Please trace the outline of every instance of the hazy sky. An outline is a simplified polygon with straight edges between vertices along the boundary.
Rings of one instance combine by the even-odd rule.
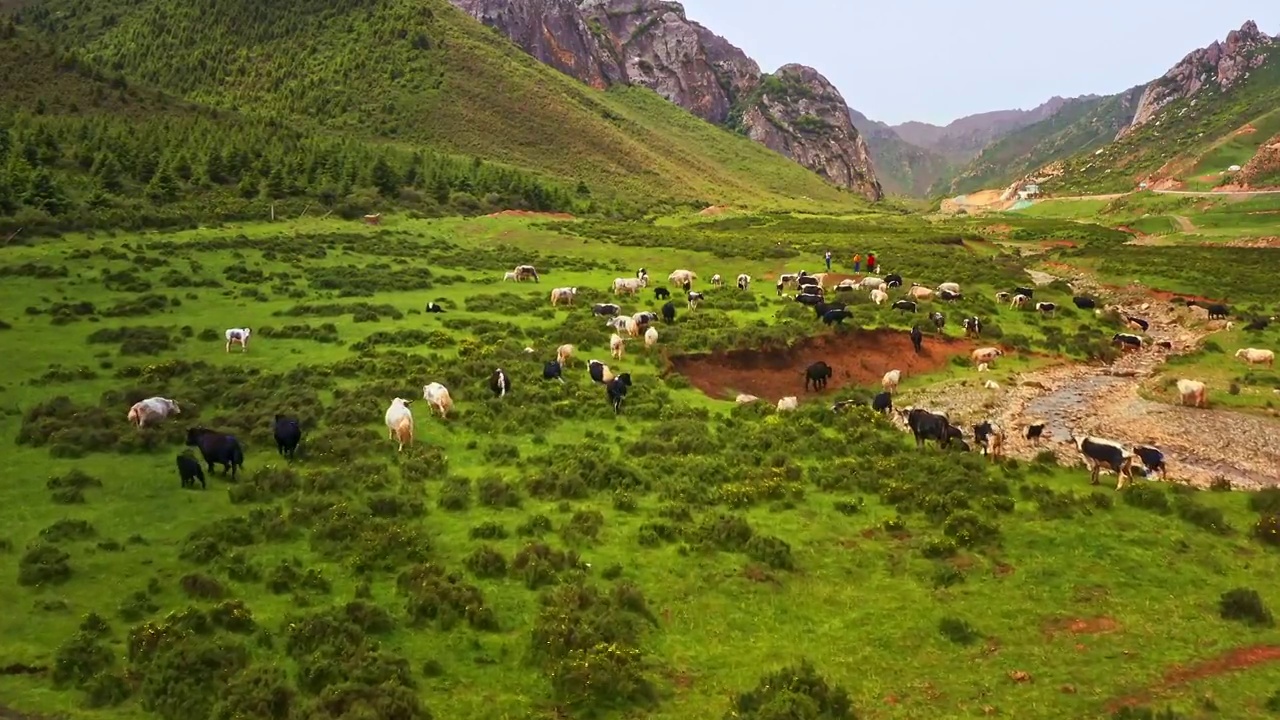
[[[849,105],[871,118],[894,124],[913,119],[943,125],[958,117],[990,110],[1034,107],[1054,95],[1111,94],[1158,77],[1190,51],[1222,38],[1251,18],[1268,35],[1280,33],[1280,0],[1092,0],[1001,2],[985,0],[682,0],[689,16],[744,50],[768,72],[791,61],[815,67],[836,85]]]

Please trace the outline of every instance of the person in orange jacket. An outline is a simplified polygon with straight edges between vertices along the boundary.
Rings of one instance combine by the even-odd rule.
[[[853,262],[854,272],[856,273],[860,271],[861,261],[861,255],[855,253],[853,257]]]

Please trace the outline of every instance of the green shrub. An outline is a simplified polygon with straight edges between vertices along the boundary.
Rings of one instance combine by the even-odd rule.
[[[529,589],[534,589],[559,582],[561,573],[570,570],[575,570],[581,568],[581,561],[575,552],[558,550],[540,542],[532,542],[527,544],[517,552],[511,564],[511,575],[520,578]]]
[[[1269,514],[1261,517],[1255,524],[1253,529],[1253,533],[1256,538],[1266,544],[1276,547],[1280,547],[1280,514]]]
[[[478,485],[478,496],[480,504],[488,507],[501,508],[519,508],[522,504],[522,499],[516,487],[497,478],[487,478],[480,481]]]
[[[505,539],[508,535],[507,531],[503,525],[495,521],[486,521],[471,528],[468,535],[473,539]]]
[[[483,578],[494,578],[501,577],[507,574],[508,567],[506,558],[500,551],[487,544],[478,548],[465,558],[464,564],[475,576]]]
[[[944,522],[943,530],[946,535],[954,540],[960,546],[971,547],[993,543],[999,539],[999,529],[994,525],[984,520],[978,515],[971,511],[961,511],[953,514]]]
[[[1270,487],[1249,494],[1248,503],[1250,509],[1260,514],[1280,514],[1280,487]]]
[[[1171,511],[1168,495],[1162,487],[1155,483],[1140,483],[1126,486],[1122,494],[1123,501],[1128,505],[1152,511],[1161,514],[1167,514]]]
[[[1174,505],[1176,512],[1180,518],[1192,524],[1216,534],[1225,535],[1232,531],[1221,509],[1204,506],[1195,501],[1191,495],[1180,495],[1175,498]]]
[[[59,584],[68,580],[71,576],[72,572],[68,562],[70,555],[54,545],[40,543],[28,549],[19,562],[18,584],[25,586],[37,586]]]
[[[453,477],[446,480],[441,490],[441,494],[438,503],[441,508],[450,511],[465,511],[471,506],[471,481],[466,478]]]
[[[838,501],[833,505],[836,511],[844,515],[853,515],[862,512],[864,504],[863,499],[859,498],[857,500],[851,501]]]
[[[857,720],[848,693],[843,687],[830,685],[816,670],[808,660],[802,660],[799,665],[788,666],[762,676],[755,689],[738,695],[733,699],[731,709],[725,716],[725,720],[774,720],[784,718],[823,720]]]
[[[573,544],[596,541],[604,524],[604,516],[599,510],[580,510],[574,512],[568,523],[561,528],[561,535],[567,543]]]
[[[950,538],[945,537],[928,540],[922,548],[922,553],[926,558],[937,559],[943,559],[955,556],[958,552],[959,548],[956,542]]]
[[[793,570],[795,566],[790,545],[784,541],[776,537],[760,535],[753,535],[744,548],[746,555],[752,559],[765,564],[774,569]]]
[[[962,619],[951,617],[946,617],[939,621],[939,630],[942,635],[951,642],[960,645],[971,645],[983,636],[971,625]]]
[[[1274,623],[1271,612],[1266,608],[1260,596],[1255,590],[1248,588],[1236,588],[1225,593],[1220,597],[1219,610],[1220,616],[1224,619],[1237,621],[1250,625],[1264,627],[1271,627]]]
[[[517,527],[516,534],[523,537],[539,536],[552,531],[553,527],[551,520],[543,514],[535,514],[527,518],[521,525]]]
[[[475,586],[465,583],[455,574],[447,574],[436,565],[420,564],[408,568],[397,577],[397,588],[406,598],[406,611],[411,621],[416,625],[430,625],[443,630],[451,629],[460,621],[465,621],[474,629],[486,631],[498,630],[496,617],[491,609],[486,606],[481,591]]]

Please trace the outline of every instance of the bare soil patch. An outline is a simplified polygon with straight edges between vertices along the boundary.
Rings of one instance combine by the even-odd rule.
[[[566,220],[576,219],[574,215],[567,213],[562,213],[542,212],[518,210],[505,210],[484,216],[489,218],[506,217],[536,217],[549,219]]]
[[[740,393],[747,393],[774,402],[785,396],[805,397],[805,369],[814,362],[825,361],[834,371],[827,385],[827,393],[846,386],[857,385],[879,387],[883,374],[893,369],[901,370],[903,379],[939,370],[957,355],[967,355],[978,345],[962,339],[926,337],[921,354],[915,354],[908,333],[894,330],[849,330],[807,338],[789,348],[767,349],[740,349],[723,352],[675,356],[670,359],[672,368],[708,396],[730,400]]]
[[[699,211],[699,215],[706,216],[715,216],[723,213],[729,209],[728,206],[714,205],[703,209],[704,210]]]
[[[1217,657],[1187,666],[1175,665],[1166,673],[1160,682],[1145,690],[1109,703],[1107,708],[1112,711],[1124,706],[1132,706],[1146,703],[1159,691],[1176,687],[1199,680],[1212,678],[1229,673],[1247,670],[1262,664],[1280,662],[1280,646],[1272,645],[1255,645],[1231,650]]]
[[[1202,242],[1198,244],[1203,247],[1231,247],[1254,248],[1280,248],[1280,236],[1270,236],[1257,238],[1234,240],[1219,242]]]
[[[1118,623],[1112,618],[1105,616],[1090,618],[1056,618],[1045,623],[1043,630],[1046,636],[1050,638],[1065,633],[1072,635],[1089,635],[1113,632],[1119,629]]]

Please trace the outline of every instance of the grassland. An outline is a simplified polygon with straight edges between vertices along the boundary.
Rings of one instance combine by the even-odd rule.
[[[810,312],[774,296],[768,274],[817,266],[820,250],[876,249],[887,267],[926,284],[958,279],[969,297],[948,316],[979,313],[1025,351],[1086,353],[1113,330],[1088,313],[1045,320],[988,307],[982,298],[1026,276],[966,225],[929,227],[907,216],[797,217],[776,214],[653,226],[518,219],[390,220],[384,230],[320,220],[143,235],[102,233],[7,246],[0,254],[0,334],[10,351],[0,397],[0,435],[10,481],[0,486],[0,544],[11,581],[0,586],[0,665],[29,665],[36,673],[0,676],[0,696],[12,708],[98,718],[615,717],[815,717],[823,688],[745,695],[772,673],[807,659],[825,682],[846,692],[858,717],[1109,717],[1120,704],[1176,709],[1185,717],[1254,718],[1280,701],[1275,665],[1221,673],[1201,665],[1247,646],[1280,645],[1280,633],[1241,599],[1221,607],[1224,592],[1253,586],[1272,605],[1280,555],[1265,543],[1280,507],[1274,494],[1209,493],[1145,483],[1124,492],[1090,487],[1081,471],[914,449],[909,437],[866,411],[832,414],[829,402],[875,389],[852,386],[805,404],[792,416],[706,397],[668,369],[663,356],[726,347],[790,344],[821,330]],[[672,267],[757,277],[750,293],[710,290],[702,307],[661,326],[658,352],[631,347],[618,366],[636,381],[618,418],[583,370],[586,358],[606,356],[608,331],[585,307],[639,265],[660,280]],[[172,460],[194,422],[235,432],[247,446],[246,472],[236,484],[216,475],[205,490],[180,490]],[[380,424],[387,400],[444,381],[459,406],[446,422],[416,403],[418,443],[398,456]],[[175,423],[139,433],[123,420],[129,401],[155,393],[178,398],[185,410]],[[307,437],[292,465],[271,454],[270,417],[281,411],[301,416]],[[541,363],[565,340],[580,346],[564,385],[540,380]],[[909,319],[856,303],[856,325],[904,328]],[[544,273],[540,285],[502,285],[501,272],[529,260]],[[223,352],[221,329],[240,324],[255,329],[247,353]],[[551,310],[545,296],[552,286],[579,286],[577,308]],[[496,365],[513,377],[513,395],[494,400],[484,383]],[[445,305],[443,316],[420,313],[427,300]],[[1065,302],[1066,289],[1049,285],[1044,295]],[[649,294],[624,308],[656,308]],[[1168,679],[1175,664],[1191,668],[1182,680]]]

